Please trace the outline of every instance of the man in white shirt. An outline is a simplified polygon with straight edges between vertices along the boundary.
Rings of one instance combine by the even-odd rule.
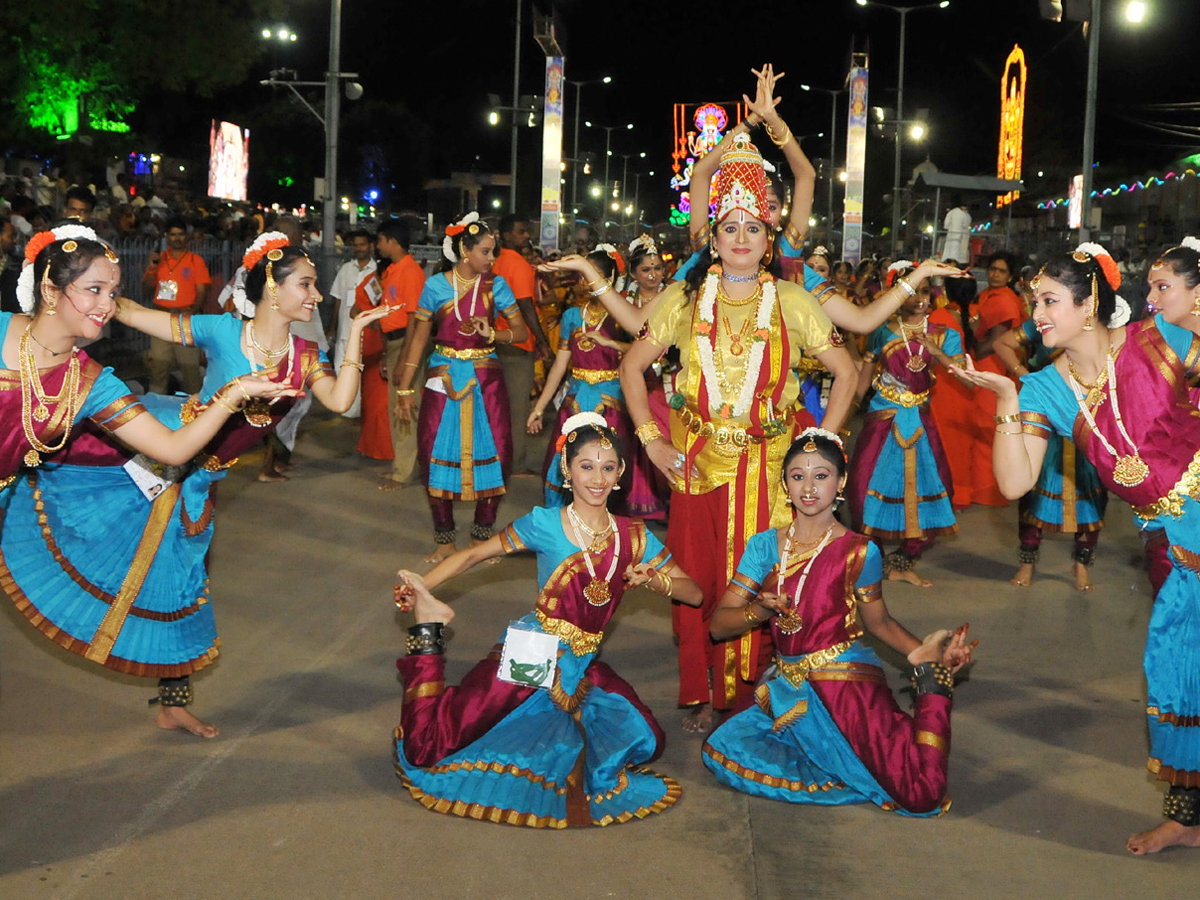
[[[951,206],[944,219],[944,227],[946,234],[941,257],[943,261],[953,261],[962,266],[969,267],[971,263],[969,246],[971,219],[967,205],[960,197],[956,196],[951,199]]]
[[[374,245],[369,233],[359,230],[349,234],[353,250],[353,258],[341,266],[329,291],[330,296],[336,299],[338,304],[334,319],[336,331],[333,362],[335,371],[339,370],[346,351],[354,301],[357,287],[376,272],[377,268],[373,253]],[[361,413],[360,405],[361,396],[356,396],[352,406],[343,415],[356,419]]]

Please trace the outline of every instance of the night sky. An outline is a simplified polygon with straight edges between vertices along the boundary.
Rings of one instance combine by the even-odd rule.
[[[769,60],[788,74],[779,87],[784,117],[814,158],[827,156],[830,115],[829,94],[801,92],[801,82],[824,88],[842,87],[852,42],[870,54],[871,105],[895,106],[899,15],[843,0],[605,4],[567,0],[558,4],[569,80],[613,76],[614,84],[588,86],[583,90],[582,117],[598,126],[634,123],[633,131],[613,131],[614,152],[650,155],[641,165],[643,192],[657,180],[662,218],[672,195],[668,188],[672,103],[734,100],[754,87],[749,69]],[[1021,44],[1029,67],[1024,168],[1031,194],[1057,195],[1081,162],[1087,51],[1079,24],[1041,20],[1036,0],[954,0],[949,9],[921,10],[908,15],[905,88],[906,114],[926,107],[931,135],[922,145],[905,144],[906,171],[928,155],[945,172],[994,175],[999,121],[999,76],[1013,43]],[[515,0],[445,4],[373,4],[344,0],[343,69],[359,72],[369,99],[402,104],[415,124],[381,129],[376,140],[391,148],[389,166],[403,169],[406,152],[433,178],[453,170],[508,171],[509,131],[487,125],[488,92],[511,101]],[[1172,135],[1139,123],[1150,122],[1200,132],[1200,110],[1155,110],[1151,105],[1198,101],[1191,46],[1200,25],[1200,1],[1148,0],[1149,18],[1138,26],[1124,21],[1125,0],[1104,0],[1096,152],[1098,186],[1159,170],[1200,148],[1200,136]],[[302,78],[320,78],[327,53],[328,5],[294,3],[288,25],[300,33],[299,42],[275,52],[274,63],[298,67]],[[529,0],[524,0],[521,93],[541,93],[545,59],[533,39]],[[534,209],[540,131],[521,130],[520,203]],[[892,141],[873,137],[869,146],[867,196],[887,192],[891,182]],[[269,103],[269,90],[255,87],[235,98],[217,98],[247,118],[245,103]],[[603,153],[604,131],[583,128],[580,149]],[[574,88],[567,93],[564,155],[571,155]],[[398,188],[394,201],[417,208],[421,198],[412,185]],[[837,162],[845,158],[845,94],[838,117]],[[355,166],[354,151],[346,149],[346,166]]]

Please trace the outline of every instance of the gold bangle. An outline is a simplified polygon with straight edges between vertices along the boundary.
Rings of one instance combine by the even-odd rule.
[[[652,419],[635,428],[635,434],[643,446],[646,446],[653,441],[664,437],[657,423]]]
[[[995,433],[999,435],[1014,436],[1021,436],[1023,433],[1023,431],[1010,432],[1008,431],[1002,431],[998,425],[995,429]]]
[[[1014,414],[1000,415],[998,414],[993,416],[994,420],[997,425],[1009,423],[1019,423],[1021,420],[1019,414]]]
[[[537,418],[543,418],[543,412],[537,409],[531,410],[531,415]]]
[[[917,292],[916,288],[913,287],[906,276],[903,276],[896,279],[895,285],[902,287],[910,298],[916,296]]]
[[[404,367],[419,368],[419,364],[415,362],[410,362],[403,363]]]
[[[250,396],[246,390],[241,380],[240,376],[234,379],[235,384],[236,383],[246,402],[250,402],[252,398]]]
[[[758,617],[754,610],[754,603],[752,602],[743,608],[743,614],[747,621],[755,625],[760,624],[763,620]]]
[[[339,365],[339,371],[343,368],[349,366],[356,368],[360,372],[364,372],[364,364],[360,362],[356,362],[351,360],[346,359]]]
[[[789,141],[791,141],[793,136],[789,126],[787,127],[786,136],[782,139],[778,139],[773,132],[768,124],[764,127],[770,140],[774,143],[777,148],[781,149],[786,146]]]
[[[662,587],[653,587],[653,578],[651,581],[651,589],[664,596],[670,597],[672,593],[672,580],[668,574],[661,570],[656,570],[656,577],[661,578],[662,582]]]
[[[602,286],[598,289],[594,288],[589,284],[589,288],[593,296],[594,297],[598,298],[609,291],[614,290],[612,283],[607,280],[601,282]]]
[[[226,399],[219,392],[212,397],[212,402],[224,409],[231,415],[235,415],[241,410],[232,404],[227,404]]]
[[[415,397],[417,393],[417,388],[396,388],[396,397]]]

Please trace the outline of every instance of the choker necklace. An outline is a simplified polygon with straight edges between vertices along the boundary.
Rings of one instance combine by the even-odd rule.
[[[265,347],[256,340],[254,325],[253,319],[247,323],[246,330],[246,335],[247,341],[253,349],[258,351],[266,361],[277,360],[286,354],[291,346],[291,341],[290,336],[287,337],[283,346],[278,350],[271,350]]]
[[[804,623],[798,611],[799,603],[805,582],[816,559],[828,543],[835,527],[831,524],[819,541],[801,574],[799,582],[792,598],[788,599],[783,587],[787,572],[788,559],[793,546],[792,540],[795,528],[795,521],[786,534],[784,547],[781,556],[778,581],[780,595],[788,604],[787,609],[775,617],[776,625],[783,634],[790,635],[800,631]]]
[[[749,283],[758,279],[759,277],[758,273],[743,275],[736,275],[723,271],[722,272],[722,277],[732,283]]]

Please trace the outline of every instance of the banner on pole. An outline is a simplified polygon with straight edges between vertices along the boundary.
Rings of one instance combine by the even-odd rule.
[[[539,242],[544,253],[558,248],[561,221],[564,61],[561,56],[547,58],[543,128],[543,145],[540,238]]]

